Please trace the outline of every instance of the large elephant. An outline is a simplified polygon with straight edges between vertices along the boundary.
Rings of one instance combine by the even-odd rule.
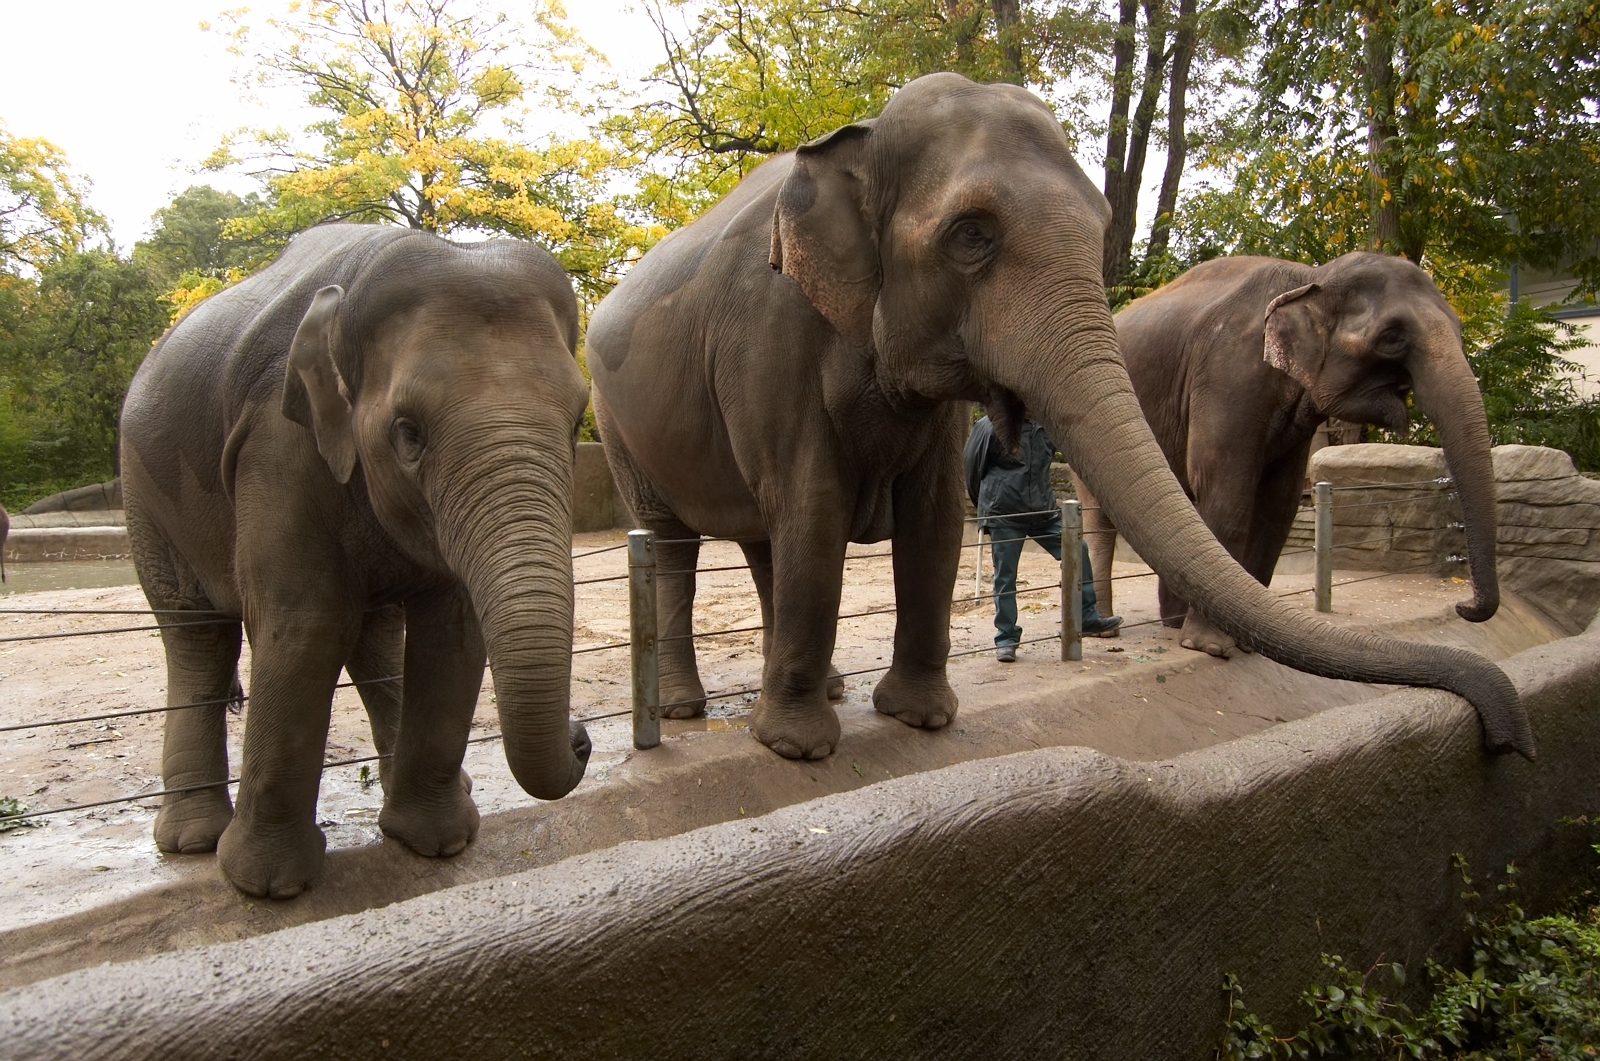
[[[511,239],[459,246],[424,233],[388,227],[335,225],[310,229],[262,272],[204,302],[179,322],[147,357],[131,385],[121,421],[128,530],[142,587],[161,620],[170,704],[211,704],[168,713],[163,760],[165,798],[154,828],[159,848],[179,853],[216,849],[223,874],[248,894],[294,896],[318,873],[325,845],[314,816],[332,695],[341,666],[359,683],[386,764],[381,829],[422,855],[456,854],[476,835],[478,817],[461,764],[487,657],[491,662],[507,760],[520,785],[537,798],[558,799],[580,782],[589,753],[588,735],[568,718],[571,636],[570,494],[575,436],[588,396],[575,360],[577,309],[568,278],[550,254]],[[223,702],[235,693],[241,619],[253,650],[238,807],[228,799]],[[404,672],[403,683],[374,681]]]
[[[1061,127],[1045,104],[1023,89],[938,73],[898,91],[879,118],[847,126],[760,167],[713,209],[654,248],[601,305],[587,334],[597,414],[618,486],[638,518],[666,541],[658,550],[661,700],[701,711],[704,697],[689,639],[694,579],[698,533],[738,539],[750,561],[768,629],[762,689],[749,723],[755,737],[786,757],[821,758],[839,742],[839,722],[825,695],[847,543],[892,539],[897,615],[892,664],[872,695],[877,709],[916,727],[945,726],[958,708],[946,676],[950,607],[961,537],[959,453],[968,399],[984,402],[999,430],[1014,437],[1025,406],[1074,462],[1142,555],[1223,627],[1291,666],[1325,675],[1449,688],[1466,696],[1480,711],[1489,748],[1534,753],[1532,734],[1514,688],[1496,665],[1466,650],[1396,641],[1329,626],[1271,596],[1221,549],[1182,492],[1146,425],[1122,364],[1099,270],[1108,205],[1075,163]]]
[[[1462,502],[1474,596],[1456,607],[1461,616],[1477,623],[1492,617],[1500,603],[1495,565],[1496,501],[1485,411],[1476,380],[1463,352],[1459,320],[1425,271],[1402,258],[1356,251],[1317,267],[1266,257],[1226,257],[1205,263],[1118,311],[1115,320],[1124,360],[1145,417],[1179,482],[1223,547],[1263,585],[1268,584],[1294,519],[1314,431],[1330,417],[1403,431],[1407,422],[1406,393],[1436,424]],[[1184,646],[1226,657],[1235,643],[1163,581],[1160,590],[1161,611],[1170,625],[1182,624]],[[1117,526],[1087,496],[1085,519],[1098,593],[1110,600],[1109,573]]]

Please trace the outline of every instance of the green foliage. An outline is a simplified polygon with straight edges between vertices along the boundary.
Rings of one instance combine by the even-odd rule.
[[[1330,980],[1310,988],[1300,998],[1312,1015],[1304,1028],[1285,1036],[1242,1006],[1243,989],[1235,975],[1224,978],[1228,1009],[1226,1033],[1217,1053],[1218,1061],[1331,1058],[1364,1059],[1448,1059],[1478,1061],[1506,1058],[1592,1059],[1600,1042],[1600,894],[1586,889],[1571,904],[1567,913],[1531,919],[1513,899],[1515,867],[1507,867],[1508,880],[1497,888],[1503,901],[1486,913],[1459,858],[1469,911],[1466,926],[1473,942],[1471,970],[1446,969],[1430,959],[1426,973],[1435,990],[1420,1010],[1384,994],[1384,988],[1403,989],[1407,973],[1400,964],[1379,961],[1364,973],[1349,968],[1339,955],[1322,955]]]
[[[257,194],[244,197],[203,185],[189,187],[153,215],[151,236],[135,245],[133,259],[148,269],[163,286],[174,287],[185,277],[207,277],[225,281],[270,257],[270,251],[256,242],[228,239],[224,233],[229,221],[256,213],[265,205]]]
[[[155,278],[145,267],[104,250],[90,250],[63,256],[43,268],[37,281],[0,273],[0,503],[20,507],[44,494],[111,478],[117,473],[118,424],[122,401],[132,374],[168,323],[170,309]]]
[[[0,797],[0,833],[23,828],[39,827],[44,824],[42,819],[34,818],[17,820],[16,816],[26,812],[27,806],[15,798],[9,797]]]

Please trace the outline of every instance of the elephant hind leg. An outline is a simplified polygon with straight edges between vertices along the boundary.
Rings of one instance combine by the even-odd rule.
[[[658,655],[659,692],[662,716],[670,718],[693,718],[705,714],[705,690],[699,676],[692,637],[693,604],[696,587],[695,571],[699,555],[698,532],[684,524],[657,492],[610,428],[603,400],[596,396],[595,406],[603,437],[607,438],[606,454],[617,489],[629,508],[636,524],[652,530],[656,536]]]
[[[1114,613],[1112,572],[1117,536],[1116,526],[1083,481],[1073,472],[1073,480],[1077,496],[1082,506],[1083,534],[1089,553],[1094,576],[1093,586],[1095,593],[1097,610],[1104,616]]]
[[[244,698],[237,667],[241,649],[241,623],[235,620],[203,625],[184,625],[184,615],[157,616],[166,662],[168,707],[180,707],[165,715],[162,760],[163,789],[174,790],[165,795],[154,826],[154,838],[160,851],[188,854],[212,852],[234,815],[228,787],[227,717],[230,706],[236,711]],[[214,610],[191,570],[168,544],[142,527],[134,532],[139,574],[151,609],[205,612]]]

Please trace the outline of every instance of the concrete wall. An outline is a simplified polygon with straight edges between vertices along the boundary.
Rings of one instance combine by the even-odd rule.
[[[913,775],[658,841],[622,845],[529,871],[251,940],[72,973],[0,995],[0,1049],[13,1058],[364,1057],[1027,1058],[1210,1058],[1223,1028],[1222,976],[1239,974],[1253,1009],[1282,1028],[1296,1021],[1295,995],[1322,972],[1317,955],[1331,951],[1362,967],[1378,958],[1405,963],[1417,988],[1425,957],[1466,958],[1456,852],[1486,885],[1515,860],[1523,905],[1539,911],[1593,862],[1592,835],[1559,819],[1600,810],[1600,630],[1520,653],[1505,663],[1540,734],[1540,761],[1484,757],[1474,712],[1451,694],[1411,689],[1170,760],[1140,764],[1076,748],[1050,748]]]
[[[12,518],[12,532],[4,544],[4,558],[7,563],[120,559],[131,555],[121,504],[120,479],[48,497]],[[573,532],[579,533],[632,525],[625,506],[617,496],[601,444],[579,443],[574,471]],[[112,498],[117,505],[106,507]]]
[[[631,526],[631,520],[625,505],[617,495],[602,443],[578,443],[574,471],[574,489],[573,528],[576,533]]]

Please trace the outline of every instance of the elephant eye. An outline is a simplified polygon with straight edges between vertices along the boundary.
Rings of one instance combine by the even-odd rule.
[[[949,227],[945,240],[946,251],[956,262],[969,267],[982,266],[992,259],[997,249],[998,230],[991,218],[968,216],[957,220]]]
[[[1408,349],[1409,343],[1407,332],[1403,326],[1398,324],[1393,324],[1381,330],[1374,342],[1374,349],[1380,356],[1395,357],[1404,355]]]
[[[390,430],[391,443],[401,461],[408,465],[414,465],[420,460],[426,448],[426,438],[419,424],[405,415],[393,419]]]

